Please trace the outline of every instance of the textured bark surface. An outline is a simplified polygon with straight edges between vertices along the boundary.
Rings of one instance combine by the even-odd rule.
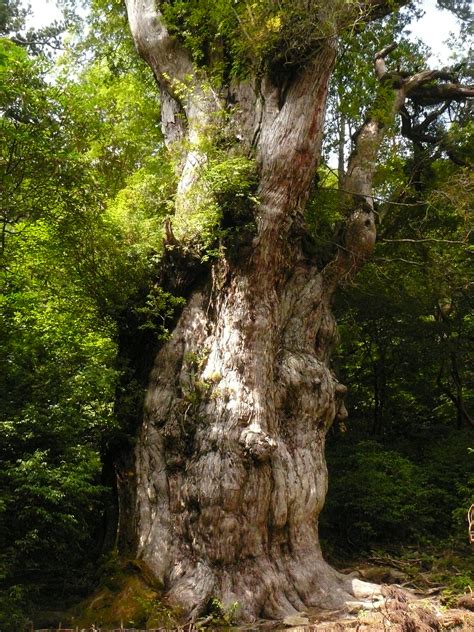
[[[183,165],[177,201],[184,199],[202,158],[192,143],[218,109],[232,104],[232,127],[241,143],[256,153],[259,175],[256,233],[248,253],[239,261],[222,256],[213,264],[211,278],[192,294],[170,339],[157,354],[147,393],[145,416],[135,450],[135,471],[128,483],[123,521],[133,521],[137,556],[145,561],[162,583],[171,603],[179,604],[190,617],[197,617],[214,597],[226,606],[238,601],[240,619],[279,618],[312,606],[339,608],[347,601],[372,595],[377,587],[340,574],[327,565],[320,551],[317,523],[328,485],[324,455],[325,434],[335,418],[346,416],[343,400],[346,389],[331,371],[330,356],[336,328],[330,305],[336,287],[368,258],[376,240],[371,188],[377,153],[384,131],[381,122],[370,116],[360,131],[343,186],[348,219],[345,240],[336,259],[320,271],[302,250],[303,213],[320,154],[328,82],[336,55],[334,38],[323,40],[311,60],[282,88],[265,76],[226,86],[221,95],[205,87],[182,47],[170,37],[153,0],[127,0],[129,20],[137,48],[153,69],[161,90],[163,131],[168,145],[186,137],[191,145]],[[393,117],[403,104],[407,91],[394,91],[389,115]],[[189,85],[185,97],[175,94],[173,79]],[[387,10],[384,2],[362,3],[381,11]],[[378,63],[379,77],[386,72]]]
[[[323,560],[318,542],[317,519],[325,498],[327,482],[324,448],[325,434],[341,405],[341,396],[345,391],[330,371],[329,358],[335,327],[321,275],[305,260],[294,229],[305,203],[319,154],[327,84],[335,53],[331,44],[324,48],[288,91],[282,107],[278,88],[266,82],[257,89],[247,84],[233,87],[233,101],[244,102],[236,124],[249,143],[257,137],[256,151],[261,174],[258,195],[260,203],[252,255],[242,266],[222,259],[214,265],[212,282],[192,295],[169,342],[159,352],[146,398],[146,415],[137,448],[137,518],[138,552],[163,582],[171,602],[184,606],[191,616],[197,616],[214,596],[226,606],[238,601],[241,619],[277,618],[313,605],[339,606],[353,594],[352,581],[336,573]]]

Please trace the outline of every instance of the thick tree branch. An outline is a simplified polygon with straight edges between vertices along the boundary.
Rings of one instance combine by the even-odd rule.
[[[342,188],[346,192],[343,199],[346,220],[343,239],[335,260],[326,266],[325,275],[330,291],[335,291],[339,283],[352,277],[372,253],[376,238],[375,215],[373,206],[372,187],[373,178],[377,164],[378,152],[385,133],[386,124],[392,120],[403,105],[405,97],[403,90],[397,89],[387,96],[383,80],[387,73],[385,61],[386,56],[398,46],[394,43],[376,53],[374,60],[374,71],[381,84],[379,99],[382,98],[382,107],[374,108],[355,135],[355,146],[350,156],[347,171]]]
[[[464,101],[465,99],[474,97],[474,86],[466,86],[456,83],[447,83],[438,85],[413,85],[407,94],[408,98],[418,105],[423,106],[435,105],[443,102],[447,100],[456,101]]]
[[[444,70],[424,70],[409,77],[405,82],[405,86],[404,88],[407,95],[414,89],[436,80],[451,81],[451,82],[455,81],[454,76],[449,72],[443,69]]]
[[[386,126],[400,113],[402,118],[402,134],[418,143],[443,144],[443,137],[438,133],[428,133],[429,126],[445,112],[451,101],[474,97],[474,87],[460,85],[450,70],[427,70],[408,76],[403,73],[394,74],[387,71],[386,58],[396,47],[397,43],[392,43],[376,53],[374,61],[374,71],[382,87],[378,97],[381,104],[368,115],[364,123],[354,136],[355,145],[350,157],[346,176],[340,188],[346,192],[344,199],[346,221],[343,241],[340,245],[336,259],[326,266],[325,274],[327,281],[334,291],[338,284],[346,279],[351,278],[373,251],[376,238],[375,217],[373,209],[372,184],[377,162],[378,151],[384,136]],[[425,105],[442,104],[437,110],[428,114],[421,123],[414,125],[405,104],[408,98],[418,107]],[[391,98],[386,91],[388,79],[393,90]],[[446,151],[453,151],[447,146]]]
[[[172,81],[183,81],[193,73],[192,61],[186,50],[169,33],[164,23],[162,14],[159,9],[161,2],[154,0],[125,0],[126,4],[129,24],[136,47],[140,55],[148,62],[160,84],[166,87],[170,94],[176,93]]]
[[[206,78],[204,71],[196,72],[191,56],[178,40],[169,33],[160,10],[161,0],[126,0],[128,19],[133,38],[138,51],[151,68],[159,84],[161,100],[161,121],[165,144],[169,147],[187,137],[189,144],[187,152],[180,162],[180,174],[175,203],[176,212],[186,217],[192,210],[189,200],[189,190],[199,178],[203,165],[207,162],[207,157],[199,146],[199,140],[206,129],[209,133],[213,113],[223,106],[222,99],[214,92]]]
[[[459,83],[456,77],[450,69],[442,69],[440,70],[428,70],[422,71],[411,76],[404,81],[404,90],[407,98],[408,98],[418,105],[434,105],[438,103],[442,103],[448,100],[454,100],[461,101],[474,96],[474,86],[465,86]],[[447,83],[434,83],[439,81]]]
[[[434,122],[448,109],[450,105],[450,101],[448,101],[441,106],[441,107],[427,115],[425,118],[417,127],[422,131],[426,130],[430,124]]]
[[[139,53],[150,66],[160,86],[162,107],[162,127],[167,145],[184,137],[187,125],[191,142],[195,142],[199,133],[209,121],[210,116],[220,105],[220,98],[208,87],[203,71],[197,77],[190,54],[166,28],[160,8],[160,2],[153,0],[126,0],[128,19],[135,45]]]
[[[442,139],[440,133],[429,134],[427,131],[428,127],[440,117],[448,109],[451,102],[447,100],[441,107],[427,115],[421,123],[413,124],[412,117],[406,107],[404,105],[400,110],[400,114],[402,126],[401,129],[403,136],[418,144],[425,142],[431,144],[441,143]]]

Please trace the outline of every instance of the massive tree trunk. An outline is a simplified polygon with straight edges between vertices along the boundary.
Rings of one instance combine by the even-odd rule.
[[[229,129],[234,130],[243,151],[255,154],[258,173],[257,203],[253,238],[230,256],[224,251],[214,260],[208,280],[195,287],[170,338],[157,355],[147,391],[144,417],[134,455],[134,472],[128,479],[120,529],[135,534],[135,555],[146,562],[163,586],[171,603],[179,604],[190,617],[198,616],[213,597],[225,604],[238,602],[240,619],[278,618],[310,606],[335,607],[373,593],[376,587],[336,573],[323,559],[318,538],[318,519],[328,486],[324,452],[325,435],[335,418],[346,416],[343,400],[346,388],[338,382],[329,362],[336,329],[330,305],[339,283],[354,273],[371,251],[376,240],[371,188],[377,152],[385,125],[370,116],[359,133],[344,183],[347,228],[336,258],[322,269],[304,249],[306,231],[302,214],[320,156],[326,96],[336,53],[336,37],[322,38],[310,58],[280,83],[266,73],[213,89],[201,69],[197,73],[185,48],[169,35],[155,0],[127,0],[129,21],[138,51],[149,63],[160,86],[164,139],[171,148],[177,143],[187,147],[187,156],[182,160],[175,213],[191,212],[186,197],[207,161],[197,139],[211,128],[214,112],[229,111]],[[388,115],[393,117],[406,96],[394,89]],[[179,256],[179,237],[168,224],[167,231],[175,256]],[[387,3],[371,1],[356,7],[380,11]]]

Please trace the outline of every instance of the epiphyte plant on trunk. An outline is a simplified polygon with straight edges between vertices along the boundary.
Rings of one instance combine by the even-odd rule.
[[[225,221],[227,235],[241,228],[229,198],[209,200],[202,182],[211,162],[202,139],[212,142],[217,117],[226,128],[228,158],[256,166],[255,183],[241,194],[251,197],[244,214],[250,230],[230,248],[224,239],[206,277],[197,279],[171,337],[158,352],[147,390],[144,416],[134,453],[134,476],[120,477],[122,502],[119,541],[147,564],[164,588],[169,603],[179,605],[190,619],[196,618],[215,597],[225,606],[238,603],[240,620],[281,617],[315,606],[332,608],[377,594],[377,587],[336,572],[323,560],[318,537],[318,519],[328,486],[324,452],[325,435],[335,418],[343,419],[346,387],[338,382],[330,363],[336,327],[330,304],[339,285],[351,278],[373,251],[376,233],[372,186],[379,148],[387,128],[409,99],[432,103],[473,96],[473,89],[460,86],[448,72],[425,71],[393,81],[384,64],[395,43],[377,53],[374,63],[380,91],[356,136],[342,187],[341,205],[346,224],[334,258],[321,267],[303,246],[309,235],[302,215],[320,158],[328,83],[336,56],[338,34],[394,11],[397,3],[380,0],[328,3],[263,0],[259,3],[235,2],[157,2],[153,0],[126,0],[128,19],[137,50],[150,66],[160,88],[163,137],[170,151],[180,151],[174,218],[166,223],[166,243],[175,263],[195,249],[200,259],[211,241],[198,245],[200,230],[209,237],[215,224]],[[210,223],[194,214],[210,203],[214,211]]]

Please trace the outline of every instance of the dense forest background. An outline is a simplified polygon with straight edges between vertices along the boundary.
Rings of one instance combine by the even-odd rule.
[[[39,30],[25,29],[26,12],[17,0],[0,0],[1,241],[0,246],[0,412],[3,430],[0,434],[0,629],[17,630],[37,610],[64,609],[88,595],[114,564],[114,485],[108,461],[116,448],[133,442],[135,412],[140,406],[149,368],[133,355],[137,340],[156,349],[165,338],[184,300],[161,287],[157,272],[163,253],[163,225],[171,211],[175,177],[172,161],[164,151],[160,125],[160,105],[151,74],[134,52],[121,2],[91,0],[86,17],[79,16],[73,3],[64,3],[65,22]],[[327,557],[345,567],[364,559],[395,561],[419,585],[443,585],[447,601],[474,584],[472,557],[468,545],[466,516],[474,491],[473,445],[474,397],[472,354],[474,339],[472,256],[473,130],[470,106],[455,102],[441,109],[432,108],[429,132],[422,116],[408,140],[395,125],[385,142],[376,179],[379,238],[374,258],[345,289],[336,307],[340,341],[335,362],[342,382],[349,385],[347,420],[336,423],[328,436],[329,493],[320,528]],[[359,126],[373,90],[371,67],[374,51],[396,39],[398,64],[411,70],[423,67],[427,48],[406,38],[404,29],[414,17],[414,10],[406,10],[371,26],[342,44],[332,86],[325,143],[326,163],[315,175],[314,191],[306,211],[322,256],[331,251],[334,226],[338,225],[339,186],[353,131]],[[247,164],[221,162],[216,154],[207,183],[216,196],[247,195],[252,185]],[[469,33],[469,16],[463,3],[444,3],[459,16],[464,36]],[[470,62],[460,54],[452,63],[460,77],[469,83]],[[203,256],[203,265],[219,251],[210,244]],[[198,39],[204,35],[196,31],[185,36]]]

